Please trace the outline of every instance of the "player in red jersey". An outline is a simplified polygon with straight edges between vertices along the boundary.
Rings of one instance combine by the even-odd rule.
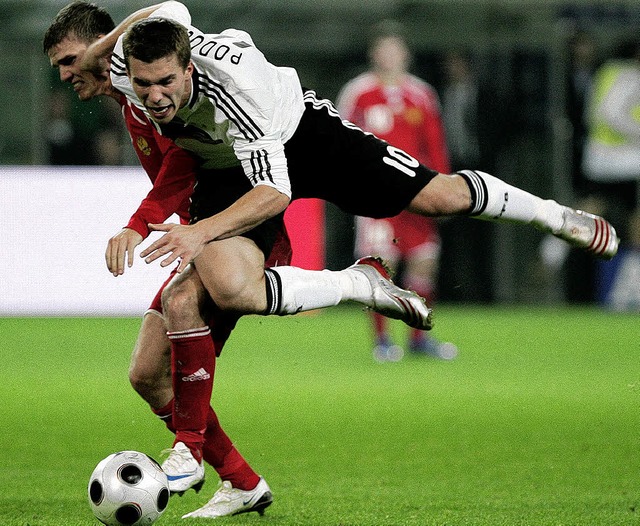
[[[441,173],[449,173],[450,166],[438,96],[430,85],[408,72],[410,52],[401,27],[393,21],[385,21],[376,26],[369,45],[369,57],[371,68],[350,81],[343,87],[337,101],[337,107],[342,117],[406,152],[422,163]],[[356,252],[358,257],[373,253],[382,256],[395,271],[402,267],[402,287],[414,290],[427,299],[429,304],[434,303],[440,250],[440,239],[435,219],[403,211],[398,215],[383,219],[356,217]],[[428,333],[413,329],[410,334],[408,347],[410,351],[446,359],[453,359],[458,354],[455,345],[438,341]],[[401,347],[394,345],[388,331],[387,318],[372,312],[375,337],[374,358],[380,361],[398,361],[405,353]]]
[[[124,274],[125,265],[132,266],[135,248],[149,235],[148,223],[160,223],[176,212],[183,224],[189,223],[189,204],[198,165],[193,156],[176,146],[174,142],[158,134],[145,115],[112,86],[108,74],[98,78],[80,70],[79,63],[89,44],[115,27],[112,19],[104,10],[85,2],[74,2],[60,11],[45,34],[43,46],[52,66],[59,70],[61,81],[71,83],[80,100],[86,101],[100,95],[114,98],[121,106],[125,123],[137,155],[154,186],[131,218],[126,227],[109,240],[105,256],[108,269],[116,276]],[[174,399],[180,399],[179,391],[189,383],[172,385],[170,354],[171,348],[167,337],[160,298],[163,289],[173,277],[175,271],[163,285],[145,314],[133,353],[129,375],[132,386],[176,436],[175,448],[180,454],[183,437],[189,433],[189,418],[173,419]],[[222,428],[212,407],[208,406],[204,418],[206,425],[202,457],[215,468],[222,480],[229,481],[234,487],[251,493],[258,485],[267,486],[239,453]],[[207,364],[207,374],[212,385],[216,359],[235,324],[237,316],[222,313],[209,303],[211,333],[205,336],[213,339],[215,355],[196,358]],[[268,263],[272,265],[289,263],[292,251],[285,230],[280,233]],[[255,511],[260,511],[271,502],[270,492],[262,492],[260,503],[253,503]],[[193,469],[196,474],[203,470],[201,459],[197,458]],[[172,482],[173,490],[179,492],[184,478]],[[169,471],[171,466],[162,466]]]

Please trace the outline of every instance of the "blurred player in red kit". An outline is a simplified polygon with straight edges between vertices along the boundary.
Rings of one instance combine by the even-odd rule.
[[[438,96],[430,85],[408,72],[411,56],[402,28],[398,23],[389,20],[380,23],[374,28],[369,47],[370,70],[361,74],[347,83],[338,95],[337,106],[342,117],[415,157],[422,163],[442,173],[449,173],[450,166]],[[401,270],[402,287],[414,290],[433,305],[435,298],[440,246],[437,224],[434,219],[403,211],[398,216],[382,219],[356,217],[356,257],[372,254],[380,255],[396,271]],[[424,331],[411,330],[408,349],[415,354],[424,354],[444,359],[453,359],[458,353],[454,344],[440,342]],[[372,313],[375,335],[374,359],[381,361],[397,361],[403,357],[403,348],[394,344],[388,332],[388,320],[376,313]]]

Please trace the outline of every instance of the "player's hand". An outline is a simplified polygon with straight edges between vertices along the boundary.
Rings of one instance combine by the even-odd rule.
[[[117,234],[110,239],[108,243],[105,255],[106,264],[110,272],[116,277],[123,274],[125,270],[125,258],[127,261],[127,266],[131,268],[134,261],[134,249],[143,241],[143,237],[136,231],[128,228],[124,228]]]
[[[145,258],[146,263],[150,263],[168,254],[166,258],[161,261],[160,265],[164,268],[180,258],[180,262],[176,272],[181,272],[186,269],[189,263],[198,256],[208,241],[196,225],[160,224],[148,224],[150,231],[158,231],[165,232],[165,234],[140,253],[140,257]]]

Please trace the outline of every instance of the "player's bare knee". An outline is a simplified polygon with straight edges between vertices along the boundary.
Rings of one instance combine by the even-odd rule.
[[[189,282],[181,281],[171,283],[162,291],[162,299],[163,313],[168,320],[172,321],[171,325],[175,325],[176,321],[187,318],[192,318],[199,315],[199,304],[198,295],[194,293],[193,288]]]

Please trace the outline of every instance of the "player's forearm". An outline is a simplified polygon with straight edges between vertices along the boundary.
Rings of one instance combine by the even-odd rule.
[[[223,211],[196,224],[205,234],[207,241],[224,239],[240,235],[254,228],[270,218],[274,217],[284,211],[288,205],[290,200],[286,195],[271,187],[265,186],[257,186],[239,199],[232,205]]]
[[[87,49],[83,62],[87,66],[91,66],[97,61],[108,57],[112,52],[119,37],[126,32],[127,29],[136,22],[148,17],[164,4],[160,3],[146,8],[143,8],[131,14],[118,24],[111,32],[92,43]]]

